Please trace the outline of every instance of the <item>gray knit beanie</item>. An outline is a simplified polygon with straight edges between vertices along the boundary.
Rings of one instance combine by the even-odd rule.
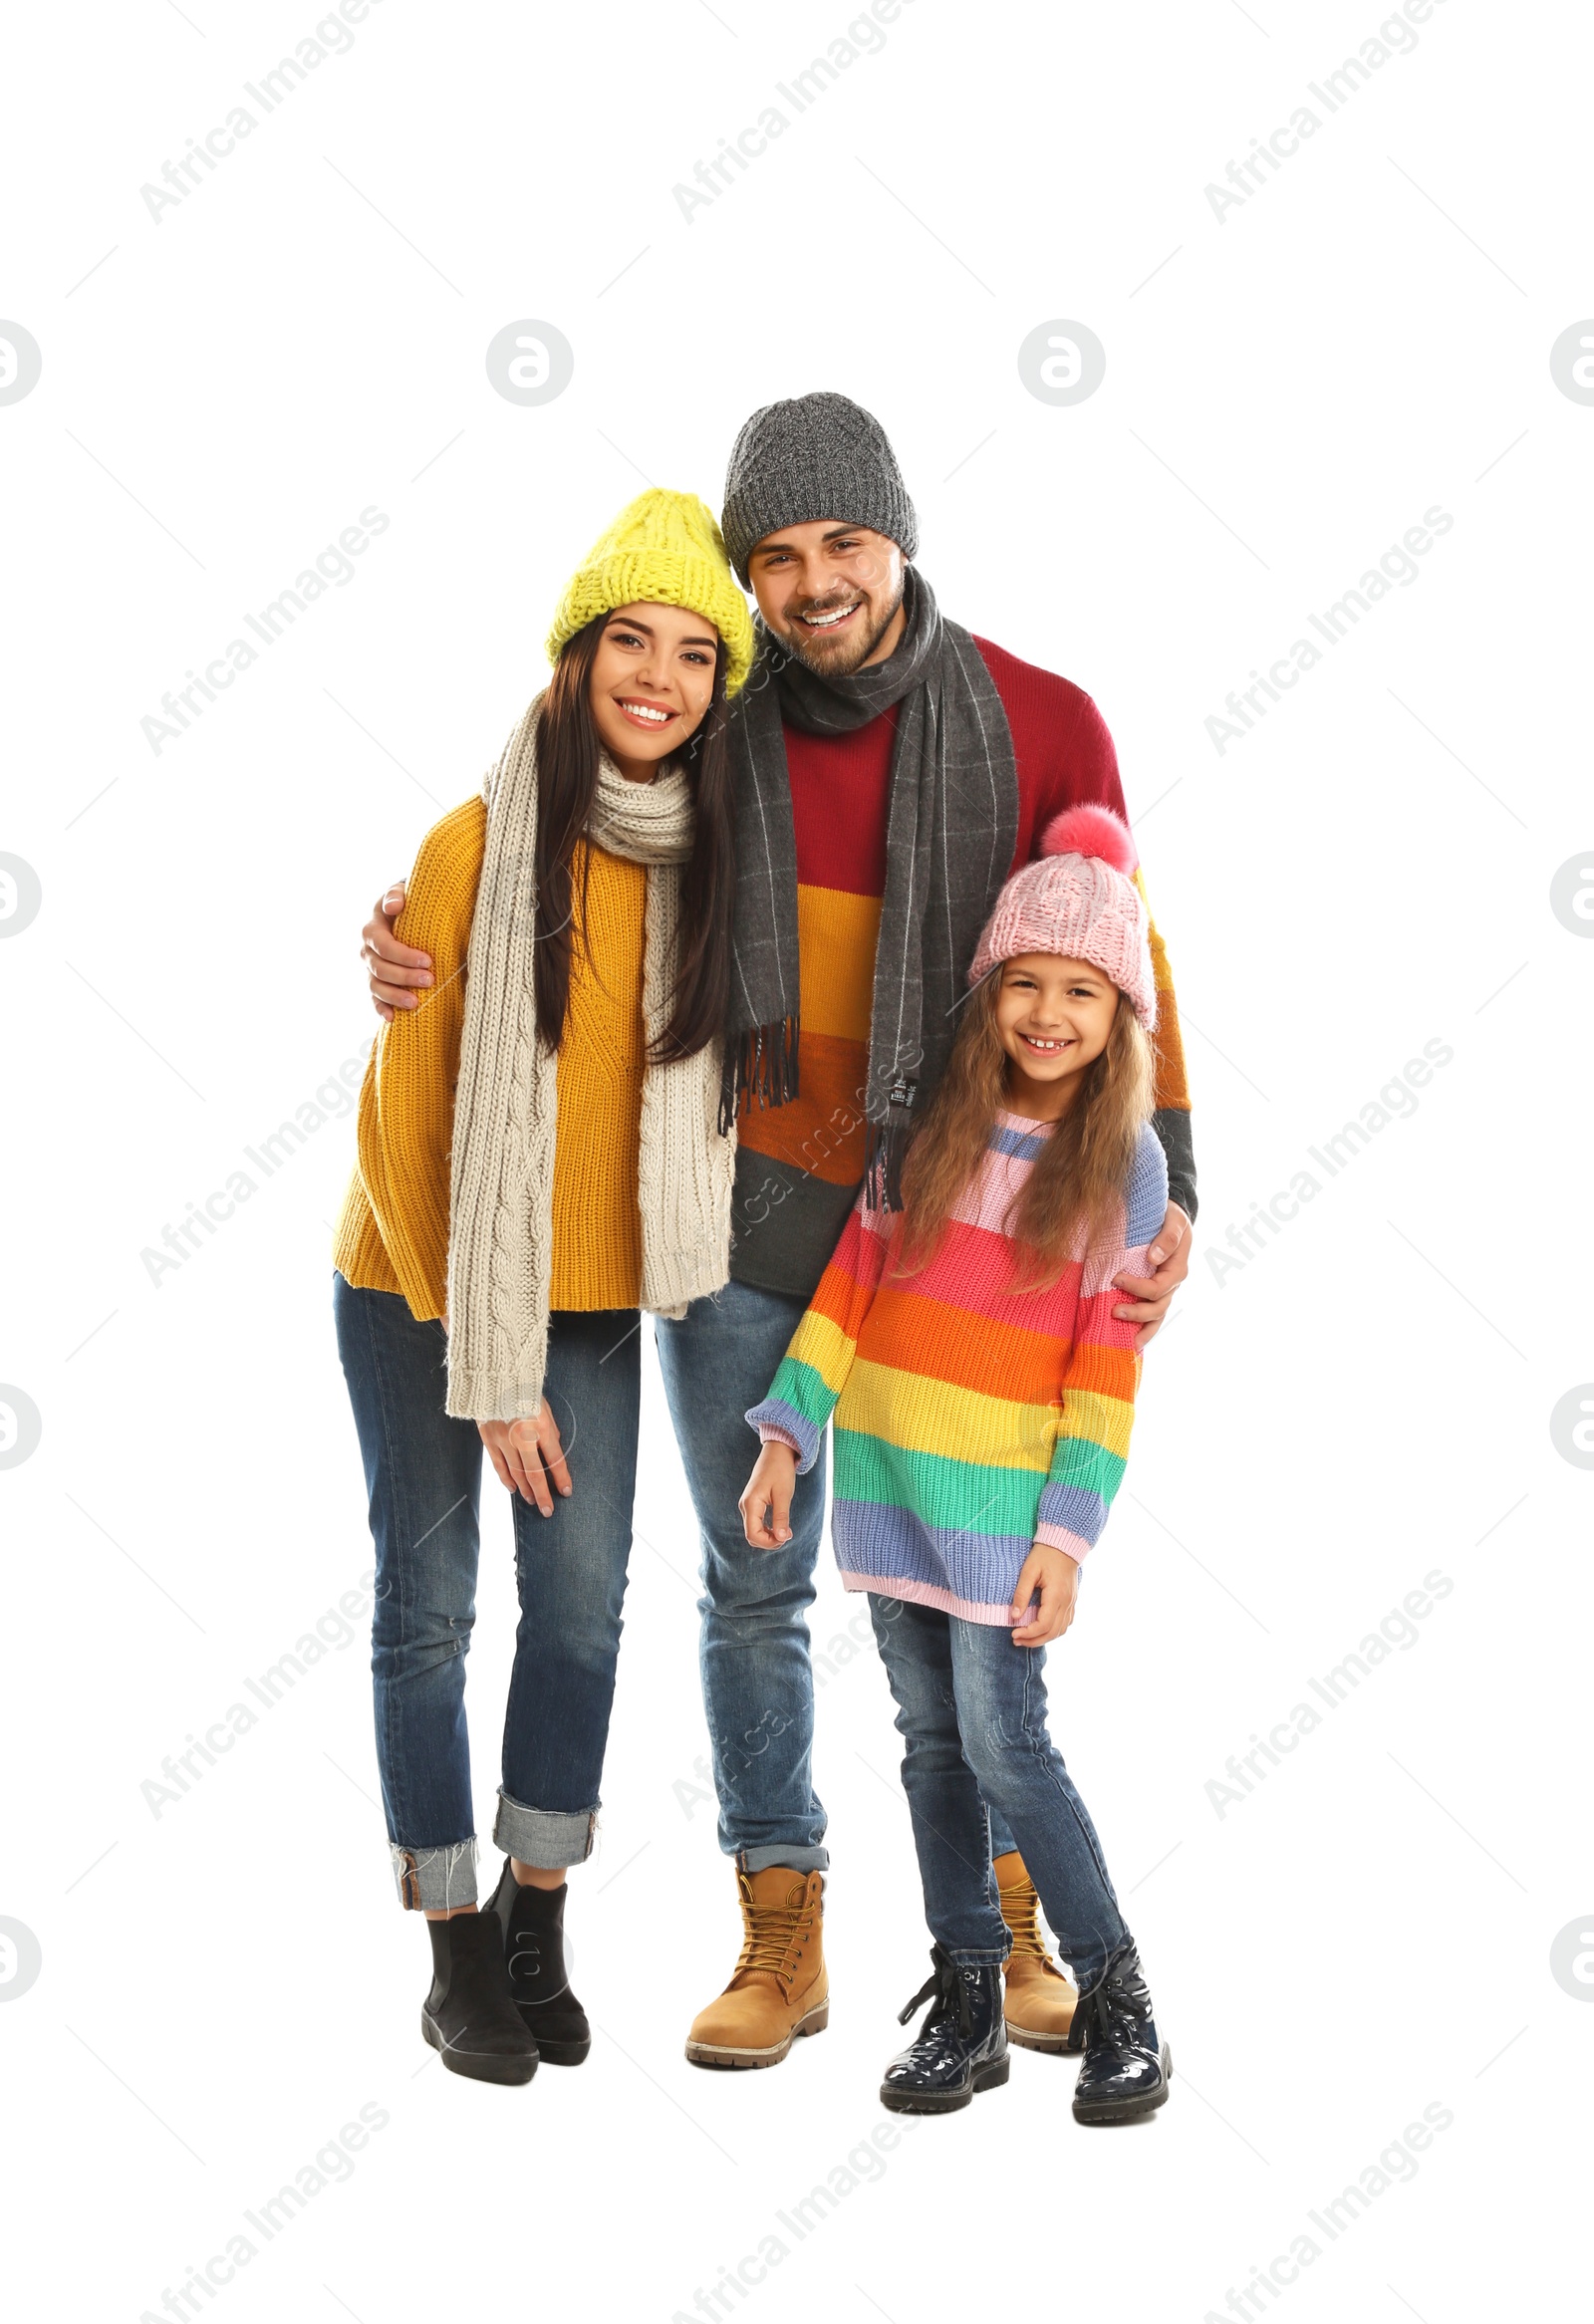
[[[918,550],[918,519],[888,437],[876,418],[843,393],[817,391],[762,407],[743,424],[733,447],[727,470],[721,531],[733,566],[745,587],[750,554],[759,541],[784,526],[828,519],[867,526],[896,542],[910,561]]]

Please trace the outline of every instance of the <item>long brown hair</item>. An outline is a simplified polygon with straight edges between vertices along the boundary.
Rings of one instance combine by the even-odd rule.
[[[536,893],[534,987],[538,1031],[551,1050],[559,1048],[568,1004],[573,930],[586,925],[585,875],[579,904],[573,896],[572,863],[595,797],[602,746],[590,702],[591,672],[611,613],[596,618],[566,642],[545,695],[537,729],[537,828],[533,867]],[[653,1046],[653,1063],[693,1055],[722,1031],[729,986],[730,912],[734,876],[731,776],[726,735],[726,646],[719,642],[711,699],[703,718],[679,757],[694,805],[694,847],[682,871],[679,922],[683,934],[669,1021]]]
[[[1099,1247],[1115,1229],[1141,1129],[1152,1117],[1155,1067],[1151,1044],[1126,995],[1120,993],[1106,1048],[1084,1071],[1072,1105],[1046,1140],[1004,1226],[1026,1255],[1028,1278],[1013,1287],[1031,1291],[1054,1284],[1069,1260]],[[934,1100],[905,1160],[902,1272],[918,1272],[934,1253],[955,1204],[981,1163],[995,1115],[1005,1106],[1007,1058],[995,1024],[1000,968],[969,998]]]

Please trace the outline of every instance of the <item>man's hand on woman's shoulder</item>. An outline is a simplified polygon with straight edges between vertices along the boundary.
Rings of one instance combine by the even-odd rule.
[[[393,884],[373,907],[372,916],[364,926],[361,958],[367,963],[373,1005],[384,1022],[392,1022],[398,1010],[412,1010],[419,1005],[415,990],[431,987],[433,981],[431,955],[400,942],[394,933],[395,924],[405,904],[405,885],[402,881]]]

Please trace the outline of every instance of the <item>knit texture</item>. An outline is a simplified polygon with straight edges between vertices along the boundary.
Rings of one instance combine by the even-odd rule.
[[[686,608],[703,616],[719,633],[727,651],[727,692],[734,694],[746,680],[753,659],[753,631],[748,607],[728,568],[723,541],[709,509],[693,495],[653,488],[633,500],[599,538],[567,586],[546,645],[550,660],[556,660],[566,642],[592,621],[625,605],[655,603]]]
[[[440,820],[421,842],[396,933],[432,956],[435,984],[377,1036],[361,1092],[358,1119],[359,1158],[339,1221],[333,1262],[353,1286],[401,1294],[420,1321],[441,1317],[445,1307],[450,1143],[464,1005],[463,972],[484,850],[487,809],[478,796]],[[582,841],[571,860],[572,889],[581,909],[573,933],[569,997],[558,1066],[550,1298],[552,1310],[635,1309],[641,1296],[641,1223],[638,1195],[644,1050],[642,995],[647,873],[644,867]]]
[[[480,1420],[531,1417],[540,1408],[550,1309],[553,1181],[557,1118],[557,1060],[535,1025],[533,967],[535,919],[531,873],[536,835],[535,729],[540,700],[529,707],[484,786],[488,807],[485,856],[470,938],[451,1162],[448,1253],[449,1415]],[[727,1280],[734,1136],[719,1133],[719,1046],[712,1042],[692,1056],[646,1068],[642,1088],[638,1190],[642,1232],[641,1304],[670,1317]],[[664,1031],[671,1011],[678,946],[680,868],[691,849],[692,808],[685,776],[675,770],[645,785],[629,783],[604,760],[592,828],[608,847],[649,865],[643,1000],[644,1032],[649,1045]]]
[[[728,463],[722,519],[725,544],[737,574],[747,584],[750,554],[759,541],[786,526],[825,520],[868,527],[897,543],[910,560],[918,553],[918,518],[887,434],[876,418],[843,393],[816,391],[760,407],[739,430]]]
[[[1128,995],[1142,1024],[1150,1030],[1156,1022],[1157,1000],[1149,938],[1150,914],[1132,877],[1138,865],[1127,825],[1102,805],[1072,807],[1053,819],[1042,833],[1042,855],[1006,881],[968,968],[968,984],[977,984],[994,966],[1023,954],[1045,954],[1094,964]]]
[[[569,993],[557,1069],[557,1128],[553,1171],[550,1310],[634,1309],[641,1303],[642,1225],[639,1198],[643,1097],[647,1070],[644,1007],[647,907],[651,875],[647,866],[597,847],[591,825],[587,842],[580,843],[570,869],[575,908]]]
[[[732,923],[732,973],[723,1118],[729,1121],[745,1090],[781,1106],[796,1094],[799,963],[796,846],[785,734],[791,729],[833,734],[863,727],[895,710],[885,883],[877,941],[864,1112],[870,1122],[870,1199],[895,1207],[897,1168],[920,1097],[928,1098],[949,1054],[966,965],[997,897],[1013,854],[1019,813],[1013,744],[998,691],[969,632],[942,617],[929,583],[910,570],[905,591],[903,638],[886,660],[833,678],[821,676],[763,635],[756,674],[729,725],[737,798],[737,885]]]
[[[808,1300],[833,1252],[868,1163],[869,1127],[864,1107],[898,715],[894,706],[858,728],[819,734],[787,722],[783,730],[795,848],[798,1017],[796,1090],[778,1105],[749,1089],[740,1105],[732,1274],[737,1280]],[[1032,860],[1046,828],[1063,811],[1093,801],[1122,816],[1124,803],[1112,737],[1096,703],[1076,685],[975,638],[1011,732],[1017,772],[1018,826],[1004,878]],[[1172,1195],[1194,1219],[1196,1207],[1188,1092],[1178,1010],[1166,947],[1147,906],[1147,924],[1158,1009],[1153,1041],[1157,1057],[1156,1128],[1167,1152]],[[1138,871],[1133,882],[1144,906],[1144,887]]]
[[[377,1033],[362,1086],[358,1114],[358,1161],[338,1226],[333,1259],[339,1271],[353,1286],[401,1293],[417,1321],[440,1318],[446,1301],[448,1150],[464,996],[463,965],[482,859],[486,814],[479,796],[450,811],[424,836],[407,882],[405,905],[395,926],[401,940],[429,952],[435,981],[414,1011],[400,1011]]]
[[[1165,1216],[1168,1173],[1160,1142],[1149,1128],[1143,1131],[1110,1247],[1068,1265],[1055,1285],[1040,1291],[1017,1290],[1019,1255],[1005,1225],[1051,1128],[1003,1113],[993,1124],[984,1158],[929,1264],[910,1276],[896,1275],[904,1218],[858,1204],[764,1401],[745,1416],[758,1432],[793,1444],[801,1473],[813,1467],[826,1421],[835,1415],[833,1540],[845,1587],[937,1607],[971,1621],[1009,1626],[1018,1572],[1036,1540],[1081,1560],[1100,1536],[1125,1467],[1140,1372],[1133,1324],[1114,1319],[1116,1273],[1146,1271],[1147,1248]]]

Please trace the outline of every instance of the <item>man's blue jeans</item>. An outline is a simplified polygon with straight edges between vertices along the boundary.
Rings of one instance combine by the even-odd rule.
[[[807,1302],[732,1281],[720,1293],[693,1302],[683,1319],[657,1322],[659,1354],[673,1426],[701,1531],[700,1663],[723,1850],[744,1856],[749,1871],[780,1864],[801,1871],[826,1870],[825,1813],[811,1785],[814,1691],[807,1621],[823,1527],[827,1447],[795,1486],[790,1515],[792,1539],[777,1552],[748,1546],[737,1505],[760,1447],[744,1414],[764,1399]],[[992,1814],[991,1843],[997,1854],[1016,1845],[1005,1823]]]
[[[877,1641],[899,1708],[896,1724],[907,1741],[903,1767],[930,1934],[956,1963],[967,1966],[1000,1964],[1010,1947],[991,1871],[986,1802],[995,1803],[1009,1823],[1060,1948],[1083,1991],[1092,1986],[1127,1934],[1092,1822],[1046,1729],[1045,1649],[1016,1648],[1006,1628],[967,1621],[925,1606],[871,1595],[869,1600]]]
[[[445,1337],[440,1323],[416,1323],[401,1295],[354,1288],[335,1277],[338,1341],[362,1449],[377,1559],[373,1652],[378,1754],[390,1842],[401,1901],[413,1910],[470,1904],[476,1897],[474,1821],[464,1699],[478,1558],[478,1506],[483,1450],[476,1424],[445,1416]],[[640,1411],[640,1344],[635,1310],[552,1316],[545,1390],[569,1456],[574,1490],[545,1517],[517,1493],[512,1499],[520,1619],[503,1734],[502,1778],[493,1838],[509,1855],[549,1870],[582,1861],[591,1850],[612,1703],[632,1531]]]

